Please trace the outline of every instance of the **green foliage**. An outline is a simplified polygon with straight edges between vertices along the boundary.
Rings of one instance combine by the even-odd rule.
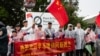
[[[23,0],[0,0],[0,21],[2,21],[7,25],[13,25],[13,26],[18,23],[21,23],[23,19],[24,21],[25,17],[25,12],[22,11],[23,5]],[[87,25],[87,23],[83,21],[82,20],[83,17],[78,17],[75,11],[79,10],[78,9],[78,6],[71,6],[70,7],[69,2],[64,2],[64,0],[61,0],[65,8],[67,13],[68,13],[69,19],[69,23],[73,23],[71,24],[76,25],[76,23],[80,22],[82,25],[84,29]],[[39,12],[39,8],[41,8],[41,12],[47,11],[45,9],[46,7],[49,3],[47,3],[47,0],[37,0],[36,3],[36,5],[33,9],[34,12]],[[67,26],[66,24],[65,29]],[[44,6],[45,4],[46,6]]]
[[[0,0],[0,21],[2,21],[7,25],[13,25],[13,26],[18,23],[22,21],[24,18],[24,13],[21,9],[23,5],[23,0]]]
[[[83,29],[84,28],[85,29],[88,25],[85,21],[81,20],[85,17],[78,17],[76,11],[78,11],[78,6],[70,5],[72,6],[68,5],[68,3],[63,3],[67,13],[69,18],[69,23],[73,24],[75,27],[77,23],[81,23]],[[65,30],[67,28],[67,24],[66,23]]]
[[[33,11],[38,12],[39,12],[39,8],[41,8],[41,12],[47,11],[45,9],[47,6],[48,5],[47,0],[37,0],[36,5],[33,10]]]
[[[4,9],[6,8],[0,7],[0,17],[6,17],[4,18],[8,17],[8,12]]]

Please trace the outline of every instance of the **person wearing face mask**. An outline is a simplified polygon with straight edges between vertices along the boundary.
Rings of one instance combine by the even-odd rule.
[[[65,38],[75,38],[75,33],[73,29],[73,25],[72,24],[68,24],[68,26],[66,30],[65,31]],[[64,54],[67,56],[73,56],[74,54],[74,52],[72,51],[69,52]]]

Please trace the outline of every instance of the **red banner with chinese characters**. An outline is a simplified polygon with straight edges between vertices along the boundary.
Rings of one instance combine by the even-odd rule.
[[[53,54],[64,53],[62,52],[67,52],[71,51],[75,49],[75,44],[74,39],[70,38],[71,39],[67,38],[62,39],[58,38],[60,39],[46,40],[38,40],[27,42],[18,42],[14,43],[14,56],[45,56]]]

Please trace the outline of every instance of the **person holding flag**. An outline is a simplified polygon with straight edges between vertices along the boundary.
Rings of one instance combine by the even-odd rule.
[[[61,2],[61,0],[51,0],[51,3],[47,6],[46,10],[52,14],[56,19],[58,22],[60,26],[60,27],[64,27],[68,22],[69,21],[68,17],[67,12]],[[51,39],[47,37],[49,37],[52,36],[54,40],[54,31],[56,31],[52,28],[51,27],[50,25],[53,25],[48,23],[48,28],[45,29],[46,37],[47,39]],[[49,28],[49,26],[50,26],[50,27]]]
[[[59,23],[60,27],[64,27],[65,25],[66,24],[67,24],[69,20],[68,21],[68,16],[66,11],[64,7],[61,2],[61,0],[51,0],[51,3],[47,6],[46,10],[50,12],[56,19]],[[49,27],[49,25],[53,25],[51,23],[49,24],[48,22],[48,27],[49,28],[45,29],[45,31],[46,35],[51,34],[49,32],[51,31],[47,31],[49,30],[51,29],[48,29],[52,27]],[[52,31],[54,29],[50,30]],[[55,31],[53,31],[53,32],[54,32]]]

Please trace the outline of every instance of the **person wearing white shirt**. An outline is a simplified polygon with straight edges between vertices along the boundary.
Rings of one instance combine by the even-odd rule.
[[[75,33],[73,29],[73,25],[72,24],[68,24],[68,27],[65,31],[65,38],[75,38]]]
[[[73,25],[72,24],[68,24],[68,26],[66,30],[65,31],[65,38],[75,38],[75,33],[73,29]],[[71,51],[66,53],[66,56],[73,56],[74,55],[74,51],[73,50]]]
[[[35,31],[36,33],[35,24],[33,24],[31,29],[30,30],[26,35],[27,36],[24,36],[23,40],[26,41],[31,41],[36,40]]]
[[[75,33],[76,45],[76,56],[83,56],[83,51],[84,43],[85,31],[81,28],[81,24],[79,23],[77,23],[77,27],[76,28],[78,29],[75,29]]]
[[[30,41],[34,40],[34,36],[35,38],[34,33],[35,25],[34,23],[32,28],[32,26],[28,26],[28,21],[26,20],[23,21],[23,26],[21,30],[23,32],[24,32],[23,42],[24,41]],[[32,36],[32,34],[33,34],[33,35]]]
[[[20,29],[25,32],[29,32],[29,31],[32,27],[33,26],[28,26],[28,22],[29,21],[25,20],[23,22],[23,27]]]
[[[55,35],[54,37],[55,31],[55,30],[56,29],[52,28],[52,23],[50,21],[48,24],[48,29],[47,27],[44,31],[46,35],[46,39],[54,39]]]

